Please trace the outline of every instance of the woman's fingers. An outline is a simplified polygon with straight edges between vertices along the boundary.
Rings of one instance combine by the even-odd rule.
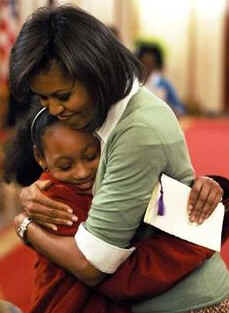
[[[57,231],[58,229],[59,228],[55,225],[50,223],[40,222],[42,221],[36,221],[36,224],[40,225],[45,228],[48,229],[52,229],[50,230]]]
[[[25,209],[27,215],[37,222],[38,220],[44,222],[52,223],[54,224],[67,225],[71,226],[73,222],[75,222],[79,219],[74,215],[65,211],[60,210],[47,207],[42,205],[38,203],[34,204],[33,203],[34,208],[33,208],[28,211]]]
[[[196,179],[190,194],[189,202],[188,207],[189,218],[191,222],[194,222],[199,224],[203,223],[204,220],[210,216],[218,204],[221,200],[223,195],[223,191],[219,184],[212,179],[207,177],[200,177]]]
[[[77,220],[77,217],[73,218],[66,217],[60,216],[62,217],[50,216],[37,213],[35,213],[29,216],[35,221],[35,222],[40,224],[42,223],[46,223],[58,225],[63,225],[72,226],[74,222],[78,221]],[[52,212],[51,216],[53,214]]]
[[[199,195],[198,196],[195,203],[193,203],[193,208],[190,217],[190,221],[192,222],[201,223],[202,221],[202,219],[206,218],[206,215],[211,213],[214,209],[212,201],[210,204],[210,194],[209,186],[204,185],[201,188],[198,192]]]
[[[34,183],[36,187],[37,186],[40,190],[45,190],[52,185],[52,182],[48,180],[39,180]]]
[[[40,197],[35,200],[31,200],[25,203],[25,206],[30,214],[37,213],[47,214],[51,217],[60,217],[64,216],[68,217],[72,216],[72,212],[73,212],[72,208],[62,202],[51,199],[44,195],[45,194],[40,193]]]
[[[40,182],[36,182],[31,185],[31,186],[23,188],[20,194],[20,198],[22,206],[27,209],[28,213],[29,212],[31,211],[36,212],[36,207],[37,203],[42,205],[48,207],[59,210],[68,211],[66,212],[72,213],[72,208],[67,205],[61,202],[51,199],[44,195],[41,191],[40,186],[43,188],[47,188],[48,183],[40,185]]]
[[[27,215],[31,217],[36,222],[40,222],[52,224],[72,225],[72,222],[77,221],[77,217],[71,213],[73,212],[71,207],[63,203],[49,198],[41,192],[41,188],[46,188],[49,182],[44,182],[44,184],[40,184],[40,182],[36,182],[28,187],[24,188],[21,192],[20,197],[22,205]]]

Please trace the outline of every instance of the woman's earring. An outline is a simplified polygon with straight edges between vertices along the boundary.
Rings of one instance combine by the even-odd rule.
[[[43,170],[43,171],[47,171],[47,166],[45,166],[40,160],[39,164],[40,166]]]

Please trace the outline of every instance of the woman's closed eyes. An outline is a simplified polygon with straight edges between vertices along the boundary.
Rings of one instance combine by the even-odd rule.
[[[71,95],[71,93],[68,93],[64,94],[54,96],[59,100],[62,101],[68,101]]]
[[[93,154],[87,155],[86,154],[85,159],[90,162],[91,161],[95,160],[98,156],[98,152]]]

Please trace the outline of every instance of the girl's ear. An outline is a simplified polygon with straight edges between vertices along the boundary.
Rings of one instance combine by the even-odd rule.
[[[41,155],[36,145],[33,146],[33,151],[34,157],[36,161],[45,172],[47,169],[47,164],[45,160]]]

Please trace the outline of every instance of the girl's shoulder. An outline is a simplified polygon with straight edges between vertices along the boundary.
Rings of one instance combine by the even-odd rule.
[[[74,184],[70,184],[60,181],[55,178],[48,172],[45,172],[41,174],[40,180],[48,180],[52,183],[51,184],[43,193],[47,196],[55,200],[63,202],[70,206],[73,210],[73,212],[80,209],[86,210],[88,213],[88,210],[91,204],[92,199],[92,195],[88,195],[80,194],[79,191]]]

